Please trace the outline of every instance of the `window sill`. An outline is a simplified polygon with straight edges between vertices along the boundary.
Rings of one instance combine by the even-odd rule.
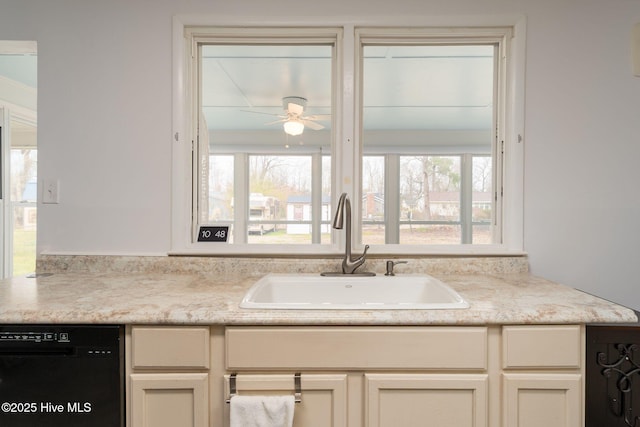
[[[335,246],[319,247],[311,244],[303,245],[269,245],[268,249],[264,247],[256,247],[256,245],[223,245],[225,247],[204,247],[199,245],[184,249],[168,251],[168,256],[237,257],[244,257],[267,258],[273,257],[294,258],[307,258],[311,257],[330,258],[341,258],[344,254],[344,250],[338,250]],[[437,245],[429,246],[405,245],[401,246],[387,245],[371,245],[367,257],[371,259],[393,256],[432,257],[475,257],[526,256],[526,252],[508,248],[502,245]],[[362,254],[364,246],[353,247],[353,254]]]

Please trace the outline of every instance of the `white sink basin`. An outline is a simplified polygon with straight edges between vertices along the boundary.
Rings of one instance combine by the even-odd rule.
[[[350,309],[373,310],[404,309],[464,309],[470,306],[460,295],[447,285],[429,275],[400,275],[391,277],[382,275],[371,277],[353,277],[348,275],[335,277],[324,277],[317,274],[268,274],[255,283],[245,296],[240,305],[241,308],[265,309]]]

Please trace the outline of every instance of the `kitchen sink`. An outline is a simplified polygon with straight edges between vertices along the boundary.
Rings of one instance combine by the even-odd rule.
[[[411,275],[356,277],[348,275],[326,277],[315,274],[268,274],[256,282],[247,293],[240,304],[240,308],[267,309],[310,309],[331,310],[335,309],[384,310],[413,309],[420,310],[443,309],[465,309],[470,306],[459,294],[446,284],[428,275]]]

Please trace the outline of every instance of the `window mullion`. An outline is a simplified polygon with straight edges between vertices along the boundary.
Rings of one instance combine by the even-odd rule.
[[[384,182],[385,188],[384,205],[385,227],[385,244],[398,244],[400,239],[400,231],[399,227],[400,217],[400,163],[400,156],[397,154],[389,154],[385,156],[385,166],[384,170],[385,175]]]
[[[471,244],[473,227],[472,222],[472,199],[473,195],[472,186],[473,159],[471,154],[463,154],[460,159],[461,165],[460,207],[461,235],[461,244]]]
[[[492,149],[493,169],[493,189],[492,214],[493,218],[492,225],[492,234],[494,242],[503,242],[502,228],[503,220],[503,191],[505,159],[504,154],[504,135],[506,123],[501,123],[500,120],[505,118],[506,98],[507,69],[506,56],[508,40],[506,37],[495,49],[495,59],[494,66],[497,70],[494,74],[494,103],[499,106],[494,113],[494,134],[492,137],[493,145]]]
[[[341,58],[339,58],[341,86],[343,90],[338,92],[342,98],[335,109],[340,116],[337,123],[338,129],[335,147],[336,162],[338,173],[336,177],[337,190],[332,198],[332,204],[337,202],[342,192],[346,192],[350,198],[352,209],[352,245],[358,247],[362,241],[361,200],[362,196],[361,185],[361,172],[362,140],[361,129],[359,124],[361,113],[356,106],[360,90],[357,84],[359,77],[356,76],[356,59],[361,57],[358,52],[359,46],[353,37],[345,37],[343,41]],[[340,231],[337,235],[334,233],[335,242],[339,244],[341,251],[345,246],[345,233]],[[344,30],[345,35],[354,33],[354,25],[345,25]]]
[[[322,190],[322,153],[313,153],[311,161],[312,170],[311,179],[311,207],[312,213],[311,217],[312,221],[312,244],[320,244],[321,242]]]
[[[247,231],[248,227],[249,203],[249,188],[248,153],[236,153],[234,157],[234,200],[233,204],[234,220],[234,243],[239,244],[246,244],[248,241],[248,235]]]

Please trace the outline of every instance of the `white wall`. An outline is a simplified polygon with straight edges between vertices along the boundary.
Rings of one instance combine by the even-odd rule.
[[[533,273],[553,279],[640,310],[640,188],[640,78],[632,76],[630,44],[632,25],[640,21],[640,1],[563,1],[556,9],[529,14],[527,69],[526,136],[525,243]]]
[[[171,110],[172,65],[171,60],[172,15],[177,14],[212,14],[242,17],[247,14],[279,20],[316,14],[358,22],[388,16],[424,16],[469,15],[522,14],[527,16],[526,123],[525,146],[525,250],[529,253],[532,272],[639,309],[640,305],[640,281],[635,267],[640,261],[640,192],[635,186],[640,180],[640,78],[631,76],[630,37],[632,25],[640,21],[640,3],[636,0],[363,0],[355,1],[265,0],[112,0],[108,1],[40,0],[0,0],[0,40],[37,40],[38,48],[39,177],[60,179],[60,204],[39,206],[39,252],[163,254],[170,248]]]

